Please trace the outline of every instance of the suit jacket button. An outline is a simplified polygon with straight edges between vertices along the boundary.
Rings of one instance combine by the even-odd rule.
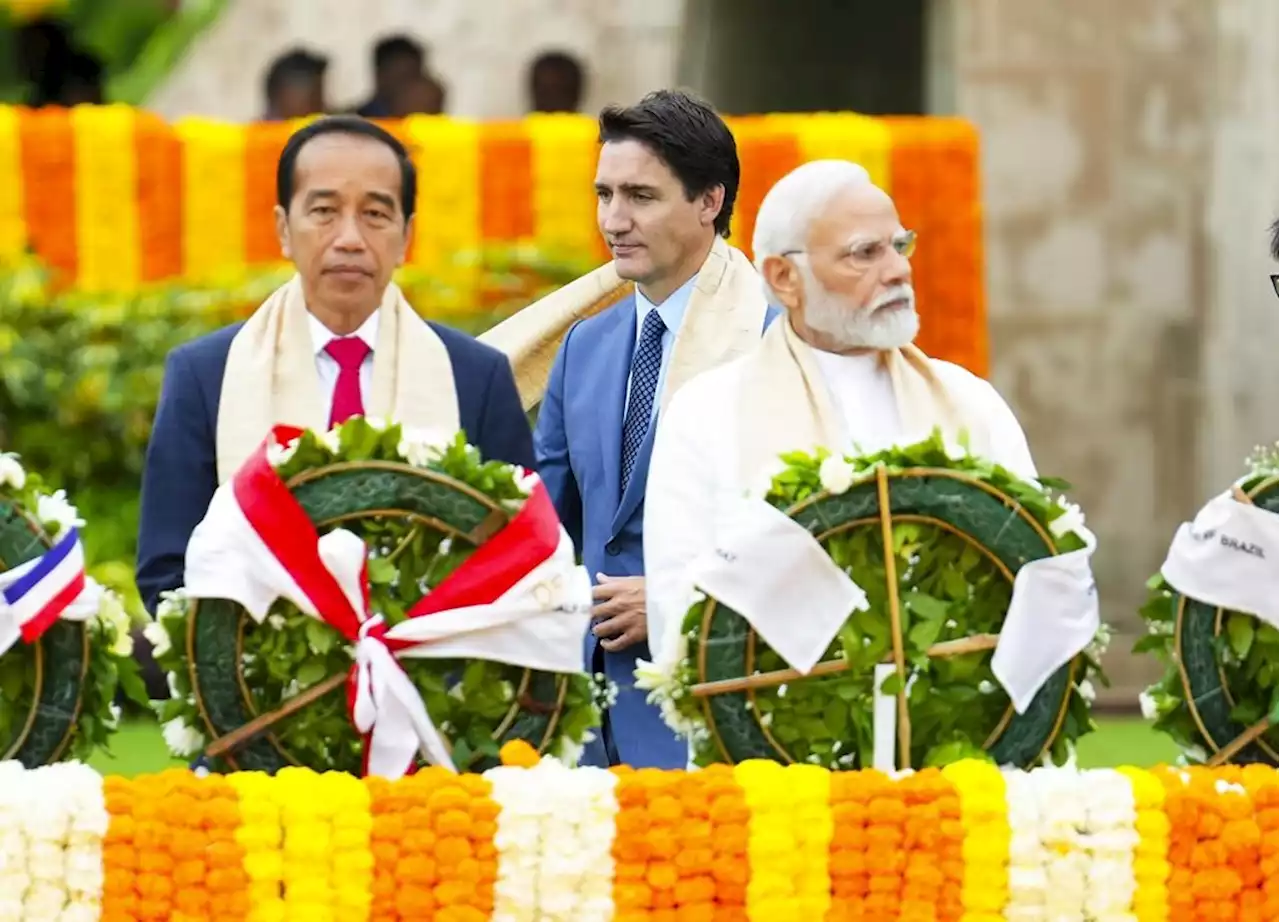
[[[605,548],[606,553],[610,556],[618,556],[621,552],[621,548],[616,540],[612,540],[606,543]]]

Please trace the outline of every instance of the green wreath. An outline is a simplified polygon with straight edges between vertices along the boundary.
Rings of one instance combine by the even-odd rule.
[[[1148,597],[1140,612],[1149,633],[1135,644],[1134,653],[1153,653],[1165,663],[1164,676],[1141,695],[1143,714],[1178,743],[1186,762],[1277,764],[1280,735],[1275,714],[1277,685],[1280,680],[1280,631],[1249,614],[1221,609],[1179,594],[1157,572],[1147,583]],[[1280,510],[1280,465],[1276,448],[1258,448],[1246,463],[1251,470],[1233,485],[1237,498],[1273,512]]]
[[[171,699],[155,703],[171,750],[183,758],[207,749],[217,766],[272,772],[293,763],[321,770],[361,771],[362,743],[348,717],[345,678],[352,663],[352,649],[338,631],[279,599],[259,625],[236,603],[219,599],[189,600],[180,592],[167,595],[149,632],[158,664],[168,673]],[[460,435],[451,443],[437,447],[394,425],[383,427],[357,417],[325,435],[306,432],[272,464],[321,534],[339,525],[361,536],[369,548],[368,568],[372,607],[393,627],[423,594],[438,585],[519,510],[527,493],[518,467],[484,460]],[[587,676],[554,674],[483,660],[405,659],[400,662],[417,688],[459,771],[482,771],[497,764],[501,744],[518,738],[549,754],[574,762],[588,730],[598,723],[598,700],[604,692]]]
[[[0,656],[0,761],[14,759],[29,769],[68,758],[84,759],[97,748],[106,749],[121,717],[114,698],[121,687],[130,699],[146,704],[147,694],[132,653],[131,623],[120,598],[112,591],[102,589],[97,616],[87,621],[57,620],[33,643],[17,642]],[[84,524],[62,491],[48,492],[38,476],[25,470],[15,454],[0,454],[0,572],[6,572],[41,557],[67,529]]]
[[[1107,635],[1048,679],[1024,714],[1018,715],[991,672],[990,659],[1011,598],[1013,578],[1024,563],[1086,546],[1073,528],[1084,523],[1075,507],[1054,500],[1046,490],[1067,485],[1050,477],[1029,485],[1000,467],[949,449],[937,433],[928,441],[859,458],[839,459],[826,452],[786,454],[765,498],[811,532],[835,561],[867,594],[869,609],[851,615],[816,667],[806,677],[794,672],[733,609],[703,596],[690,607],[683,623],[683,654],[671,675],[644,668],[641,679],[673,728],[691,739],[697,764],[763,759],[818,764],[837,770],[870,767],[873,741],[874,666],[901,658],[902,670],[883,683],[882,693],[898,695],[901,705],[899,767],[937,765],[968,757],[988,757],[1000,763],[1027,767],[1050,755],[1059,765],[1070,757],[1070,744],[1093,727],[1090,715],[1091,677],[1101,677],[1099,660]]]

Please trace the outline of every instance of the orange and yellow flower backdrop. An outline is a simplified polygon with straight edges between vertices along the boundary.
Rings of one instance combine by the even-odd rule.
[[[31,248],[69,285],[90,292],[127,292],[151,282],[179,278],[204,284],[281,260],[273,223],[276,160],[295,123],[230,124],[191,117],[169,124],[156,115],[122,106],[32,110],[0,106],[0,265]],[[924,350],[985,374],[987,355],[976,131],[963,120],[943,118],[874,118],[848,113],[755,116],[728,119],[739,146],[742,176],[731,241],[748,253],[758,204],[776,179],[806,160],[836,156],[861,163],[896,200],[905,225],[918,231],[921,241],[914,260]],[[416,116],[385,125],[407,144],[419,169],[417,230],[409,262],[465,292],[475,264],[464,258],[490,246],[531,246],[549,257],[608,259],[595,225],[593,180],[597,147],[594,119],[583,116],[534,116],[515,122],[476,122],[437,116]]]

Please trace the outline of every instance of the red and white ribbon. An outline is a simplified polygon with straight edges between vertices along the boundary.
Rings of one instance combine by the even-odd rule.
[[[299,430],[279,426],[232,479],[219,488],[204,519],[194,532],[186,556],[186,593],[193,598],[231,598],[261,622],[276,598],[284,598],[340,631],[356,650],[349,691],[353,723],[366,739],[366,773],[395,778],[404,775],[418,751],[431,763],[454,769],[445,744],[397,658],[479,658],[543,671],[574,673],[581,671],[581,642],[589,622],[592,595],[586,571],[575,564],[572,541],[560,524],[545,488],[540,482],[511,521],[411,609],[407,620],[389,629],[370,607],[364,541],[342,528],[321,537],[267,459],[268,448],[297,438]]]
[[[101,600],[101,587],[86,577],[84,552],[75,528],[69,528],[42,556],[0,574],[0,656],[20,640],[33,644],[59,619],[86,621],[97,615]]]

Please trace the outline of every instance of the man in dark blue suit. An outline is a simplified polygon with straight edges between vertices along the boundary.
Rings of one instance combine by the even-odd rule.
[[[506,355],[460,332],[420,319],[390,280],[404,258],[414,218],[416,175],[405,148],[388,132],[358,117],[343,116],[316,121],[291,136],[278,162],[276,221],[283,251],[299,272],[248,320],[179,347],[169,355],[143,477],[137,584],[148,608],[154,611],[160,593],[183,585],[185,551],[192,531],[205,515],[216,488],[276,423],[323,429],[358,414],[462,429],[486,458],[534,467],[531,435]]]
[[[634,684],[637,659],[649,659],[642,541],[644,497],[649,456],[660,415],[671,395],[694,375],[738,356],[757,344],[770,317],[759,278],[744,255],[725,243],[740,175],[735,142],[726,125],[709,106],[682,93],[665,91],[651,94],[634,107],[605,109],[599,120],[601,147],[597,171],[598,223],[615,261],[529,309],[580,317],[597,309],[601,292],[612,290],[615,304],[569,327],[552,366],[534,435],[539,471],[595,582],[594,626],[584,641],[587,669],[607,675],[619,688],[616,703],[606,712],[601,732],[584,754],[584,763],[676,768],[686,765],[687,751]]]

